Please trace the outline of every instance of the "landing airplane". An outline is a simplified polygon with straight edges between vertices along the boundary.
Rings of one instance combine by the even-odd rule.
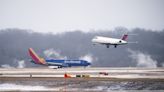
[[[97,44],[102,44],[107,46],[108,49],[110,45],[114,45],[115,49],[117,46],[118,45],[123,45],[128,43],[127,40],[128,35],[126,34],[125,33],[121,39],[106,37],[100,36],[96,36],[92,39],[92,43],[93,41],[94,45]]]
[[[92,64],[87,61],[83,60],[71,60],[59,59],[61,60],[57,59],[59,60],[55,59],[47,59],[45,60],[44,58],[40,58],[35,52],[32,48],[29,48],[28,53],[29,51],[29,54],[32,59],[31,63],[32,61],[33,63],[42,65],[49,66],[51,68],[60,68],[65,67],[80,66],[84,66],[85,67],[90,65]]]

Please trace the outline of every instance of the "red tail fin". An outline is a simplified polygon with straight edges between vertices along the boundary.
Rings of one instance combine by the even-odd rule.
[[[127,40],[128,36],[127,34],[124,34],[122,38],[122,40]]]
[[[32,48],[29,48],[29,54],[34,62],[37,64],[46,64],[45,60],[44,59],[39,57],[34,51]]]

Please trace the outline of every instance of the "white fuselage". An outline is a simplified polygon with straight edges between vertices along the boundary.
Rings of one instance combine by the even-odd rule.
[[[108,45],[120,45],[127,44],[127,41],[121,39],[111,38],[107,37],[97,36],[93,38],[92,41],[94,44],[96,43]]]

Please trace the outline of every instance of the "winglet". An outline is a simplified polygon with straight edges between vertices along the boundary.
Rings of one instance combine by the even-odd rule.
[[[127,40],[128,36],[127,34],[124,34],[122,38],[122,40]]]
[[[34,62],[34,63],[39,64],[46,64],[45,59],[39,57],[32,48],[29,48],[28,52],[29,50],[29,54]]]

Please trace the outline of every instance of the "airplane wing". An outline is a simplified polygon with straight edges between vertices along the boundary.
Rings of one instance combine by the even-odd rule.
[[[49,62],[47,62],[48,65],[60,66],[64,65],[61,63]]]

